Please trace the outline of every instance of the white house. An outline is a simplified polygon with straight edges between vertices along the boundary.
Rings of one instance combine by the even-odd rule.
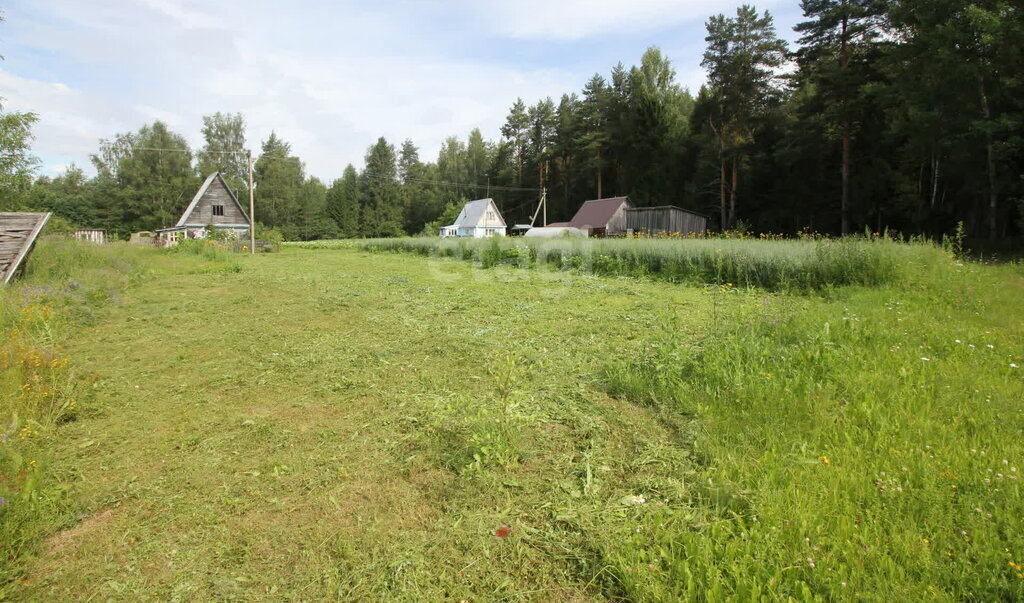
[[[506,236],[506,224],[493,200],[489,198],[471,201],[466,203],[455,222],[451,225],[442,227],[439,233],[441,237],[467,237],[480,238],[493,235]]]

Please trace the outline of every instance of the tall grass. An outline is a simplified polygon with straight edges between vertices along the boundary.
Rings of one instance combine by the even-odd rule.
[[[1020,600],[1024,595],[1024,446],[1019,435],[1024,431],[1020,296],[1021,279],[1005,266],[1006,280],[977,278],[967,266],[922,289],[861,289],[833,302],[789,300],[785,309],[777,301],[766,304],[755,321],[722,329],[695,344],[668,326],[664,338],[641,358],[609,365],[604,378],[612,394],[695,418],[700,428],[695,447],[705,469],[690,486],[692,500],[705,513],[697,522],[670,515],[652,515],[636,533],[610,534],[602,547],[623,594],[629,598],[686,600],[706,595],[713,600],[768,598],[876,600]],[[639,576],[629,568],[656,562],[661,573]]]
[[[728,284],[772,290],[805,291],[845,285],[876,285],[909,281],[941,270],[950,264],[951,255],[938,245],[926,242],[903,243],[881,238],[856,238],[805,240],[680,239],[475,239],[404,238],[367,240],[360,243],[365,250],[403,252],[435,257],[448,257],[477,262],[484,268],[500,265],[578,271],[595,275],[645,277],[692,284]]]

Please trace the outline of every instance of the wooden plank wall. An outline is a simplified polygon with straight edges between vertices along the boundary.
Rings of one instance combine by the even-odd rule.
[[[224,224],[248,224],[249,221],[232,199],[230,194],[219,178],[215,178],[189,216],[185,219],[185,224],[191,225]],[[224,206],[224,216],[213,216],[213,209],[214,204]]]
[[[629,209],[624,202],[623,204],[613,215],[609,220],[604,230],[608,234],[620,234],[625,233],[628,227],[626,213]]]
[[[694,233],[701,233],[706,230],[707,218],[675,207],[653,207],[651,208],[631,208],[626,211],[627,228],[637,232],[642,232],[652,234],[660,232],[669,232],[685,234]]]

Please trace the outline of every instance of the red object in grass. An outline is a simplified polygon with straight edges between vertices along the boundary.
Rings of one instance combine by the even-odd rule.
[[[510,526],[506,525],[502,525],[497,528],[495,535],[495,538],[500,540],[508,537],[512,530]]]

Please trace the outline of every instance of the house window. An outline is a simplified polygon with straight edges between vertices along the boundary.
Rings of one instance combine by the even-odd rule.
[[[212,205],[213,216],[223,216],[224,214],[224,206],[222,205]]]

